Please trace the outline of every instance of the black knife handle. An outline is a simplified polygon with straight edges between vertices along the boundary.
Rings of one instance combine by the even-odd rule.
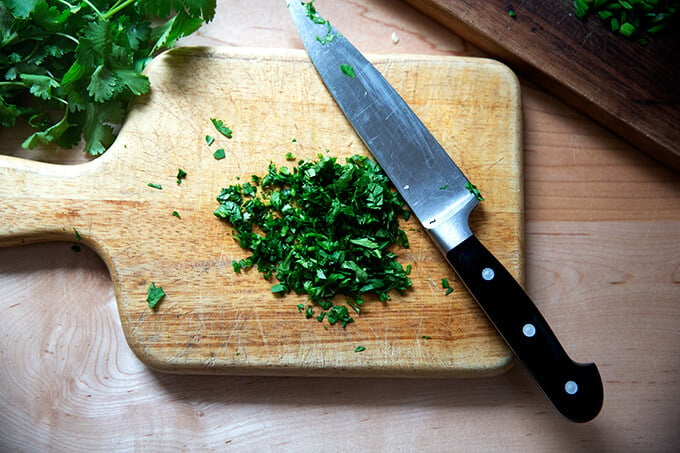
[[[474,235],[445,254],[448,260],[475,299],[518,358],[527,368],[546,395],[561,414],[574,422],[586,422],[593,419],[599,412],[603,403],[603,387],[600,375],[595,363],[581,364],[571,360],[537,308],[514,278]]]

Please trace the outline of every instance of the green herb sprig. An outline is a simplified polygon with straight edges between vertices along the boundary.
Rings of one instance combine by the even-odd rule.
[[[359,314],[366,294],[375,294],[383,302],[391,300],[390,291],[402,293],[411,286],[410,265],[405,268],[397,261],[394,246],[408,247],[408,239],[399,224],[399,218],[408,218],[404,200],[390,187],[388,178],[377,164],[367,157],[355,155],[347,159],[343,166],[335,158],[319,155],[318,161],[300,160],[295,168],[279,167],[272,163],[264,177],[255,176],[248,182],[229,186],[221,191],[217,199],[220,204],[214,214],[232,225],[234,240],[252,253],[247,257],[232,263],[235,272],[255,266],[265,279],[275,278],[279,281],[270,288],[272,292],[283,295],[291,291],[307,295],[311,302],[321,307],[323,311],[316,319],[321,322],[324,318],[331,324],[339,323],[343,326],[353,322],[347,307]],[[341,294],[347,296],[346,305],[334,303],[334,298]]]
[[[149,79],[140,72],[157,52],[173,46],[179,38],[191,34],[214,16],[216,0],[161,0],[157,1],[135,0],[95,1],[53,0],[0,1],[0,126],[11,127],[19,121],[27,121],[36,131],[23,142],[22,148],[33,148],[41,144],[54,144],[63,148],[71,148],[84,139],[84,151],[92,156],[102,154],[112,143],[115,137],[114,127],[122,123],[129,100],[150,90]]]

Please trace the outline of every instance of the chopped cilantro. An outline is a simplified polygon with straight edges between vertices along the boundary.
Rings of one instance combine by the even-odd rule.
[[[176,180],[177,184],[181,184],[182,180],[186,178],[187,174],[183,169],[179,168],[178,171],[176,178]]]
[[[292,152],[288,152],[285,157],[287,161],[294,161],[296,159]]]
[[[648,43],[648,37],[654,36],[665,30],[670,29],[672,25],[677,28],[677,20],[680,9],[680,1],[676,0],[620,0],[616,1],[596,0],[573,0],[574,15],[584,21],[589,14],[596,14],[599,18],[612,32],[617,33],[629,39],[637,38],[639,44],[644,45]]]
[[[333,32],[331,27],[330,22],[323,18],[316,10],[314,6],[314,0],[309,1],[311,2],[304,3],[307,17],[316,24],[326,26],[326,34],[323,36],[317,36],[316,39],[318,41],[323,45],[330,42],[334,40],[335,36]]]
[[[277,283],[271,287],[271,292],[274,293],[284,293],[288,290],[287,289],[284,284],[280,283]]]
[[[181,219],[181,217],[179,213],[177,212],[179,211],[174,211],[173,210],[172,215],[178,218],[179,219]]]
[[[225,126],[222,120],[212,118],[211,121],[213,124],[216,130],[226,137],[230,139],[233,137],[233,133],[231,129],[229,127]]]
[[[325,35],[323,36],[317,36],[316,39],[318,41],[323,45],[324,45],[334,40],[336,36],[332,31],[332,30],[331,26],[329,22],[327,22],[327,30]]]
[[[210,146],[214,143],[215,139],[213,136],[207,135],[205,137],[206,144],[209,146]]]
[[[473,194],[477,200],[481,201],[485,201],[481,193],[475,185],[468,181],[467,181],[465,185],[465,188]]]
[[[148,186],[155,189],[162,190],[162,186],[160,184],[154,183],[148,183],[147,186]]]
[[[213,154],[214,158],[218,160],[224,159],[225,157],[225,150],[221,148],[219,149],[217,149]]]
[[[403,293],[411,286],[410,265],[405,268],[397,261],[394,246],[408,247],[406,233],[400,228],[399,219],[408,217],[403,198],[389,186],[389,180],[377,163],[364,156],[351,156],[343,166],[334,158],[321,155],[317,161],[300,160],[294,168],[279,167],[271,163],[265,176],[253,176],[249,182],[232,185],[223,189],[217,198],[219,205],[214,212],[215,216],[228,222],[233,229],[233,236],[239,245],[250,252],[250,256],[233,265],[235,272],[255,266],[266,280],[273,276],[280,282],[272,286],[272,292],[282,295],[290,291],[306,295],[311,303],[323,309],[317,320],[345,326],[353,321],[347,307],[359,314],[364,294],[373,293],[383,302],[390,300],[389,291]],[[345,305],[336,305],[334,297],[342,294],[348,297]]]
[[[76,228],[73,228],[75,234],[76,240],[80,241],[82,239],[80,234]]]
[[[427,335],[423,335],[422,338],[425,339],[431,339],[432,337]]]
[[[363,346],[357,346],[354,351],[355,352],[362,352],[366,350],[367,349]]]
[[[146,300],[150,308],[154,308],[166,295],[163,289],[159,286],[157,287],[153,281],[148,288],[147,293],[147,298]]]
[[[448,184],[442,186],[438,189],[443,191],[445,190],[449,187]]]
[[[446,289],[445,295],[448,295],[454,291],[453,289],[446,278],[442,278],[441,282],[442,284],[442,288]]]
[[[341,64],[340,67],[341,70],[344,74],[353,79],[356,78],[355,70],[354,69],[351,65],[347,64]]]
[[[330,324],[334,324],[338,322],[344,327],[349,323],[353,322],[353,318],[350,317],[348,310],[346,306],[337,305],[333,305],[327,312],[327,319]]]

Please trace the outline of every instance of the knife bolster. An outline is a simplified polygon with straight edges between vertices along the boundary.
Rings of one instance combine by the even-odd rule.
[[[473,235],[469,223],[470,214],[478,202],[474,197],[470,197],[462,208],[454,212],[445,213],[430,220],[421,222],[423,226],[442,254],[445,255],[460,244]]]

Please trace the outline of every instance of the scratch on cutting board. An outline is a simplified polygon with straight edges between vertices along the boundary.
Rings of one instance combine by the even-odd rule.
[[[202,338],[202,335],[198,334],[194,334],[190,340],[184,344],[184,347],[173,356],[171,360],[178,359],[186,355],[186,353],[189,349],[194,347],[198,345],[198,344]]]
[[[265,329],[264,329],[259,315],[257,311],[253,311],[253,315],[257,324],[261,339],[262,339],[263,346],[268,346],[267,336],[265,334]]]

